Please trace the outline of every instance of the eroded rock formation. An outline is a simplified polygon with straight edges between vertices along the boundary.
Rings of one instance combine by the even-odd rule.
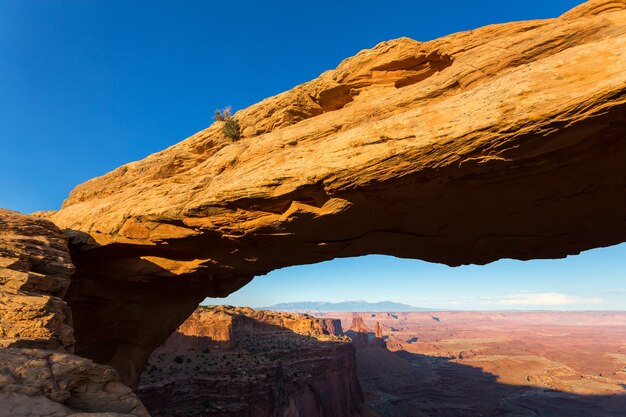
[[[378,346],[385,348],[386,346],[386,342],[384,339],[383,335],[383,331],[379,321],[376,321],[375,326],[375,335],[374,339],[372,343]]]
[[[252,309],[248,307],[234,308],[227,306],[200,307],[160,346],[158,350],[175,352],[181,350],[192,348],[231,349],[239,343],[241,338],[248,339],[251,334],[260,333],[264,334],[270,331],[278,329],[288,330],[301,335],[307,335],[320,336],[324,335],[337,336],[343,336],[343,332],[340,319],[314,318],[306,314],[296,314]]]
[[[353,342],[354,346],[358,348],[366,346],[370,343],[370,337],[371,331],[365,324],[362,317],[357,315],[352,318],[352,322],[350,327],[346,333],[350,338]]]
[[[236,113],[244,132],[241,140],[233,142],[225,138],[216,124],[165,150],[78,186],[51,219],[74,236],[72,250],[77,272],[66,297],[73,310],[78,354],[115,366],[129,385],[135,383],[151,351],[182,323],[204,296],[225,296],[260,275],[284,266],[376,253],[458,265],[468,263],[484,264],[504,257],[519,259],[563,257],[586,249],[619,243],[626,239],[626,121],[626,0],[592,0],[558,18],[493,25],[423,43],[404,38],[386,42],[360,53],[312,81]]]
[[[0,209],[0,417],[25,417],[38,416],[63,417],[81,412],[90,412],[84,416],[99,415],[90,413],[109,412],[142,417],[148,417],[146,410],[130,388],[120,383],[117,371],[110,366],[95,364],[92,360],[79,357],[71,354],[74,342],[70,310],[62,298],[69,284],[74,269],[67,246],[67,239],[55,225],[46,220]]]
[[[336,320],[316,319],[306,315],[260,311],[244,308],[218,306],[197,309],[168,340],[151,355],[147,369],[143,375],[138,393],[154,417],[186,416],[272,417],[279,416],[306,417],[354,417],[368,415],[363,403],[363,397],[357,376],[355,353],[349,339],[342,335]]]
[[[375,326],[375,338],[377,339],[381,339],[383,338],[383,334],[382,329],[380,325],[379,321],[376,321]]]

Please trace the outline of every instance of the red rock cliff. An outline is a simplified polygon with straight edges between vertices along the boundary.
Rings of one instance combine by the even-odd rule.
[[[154,417],[182,415],[186,416],[255,417],[291,416],[296,417],[350,417],[364,415],[363,397],[356,373],[355,352],[348,339],[337,334],[340,328],[335,320],[315,319],[306,315],[257,311],[251,309],[218,306],[199,309],[151,356],[139,388],[140,395]]]

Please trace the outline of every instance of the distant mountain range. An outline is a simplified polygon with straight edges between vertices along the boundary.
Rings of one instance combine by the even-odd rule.
[[[433,309],[417,307],[405,304],[387,301],[372,303],[364,301],[347,301],[334,303],[330,302],[312,301],[304,301],[300,302],[282,303],[272,305],[267,307],[261,307],[257,309],[280,311],[285,311],[300,312],[304,311],[337,312],[394,312],[417,311],[431,311]]]

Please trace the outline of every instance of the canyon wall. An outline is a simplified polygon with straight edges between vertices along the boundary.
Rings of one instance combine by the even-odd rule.
[[[124,382],[134,386],[151,352],[177,328],[205,296],[224,297],[257,276],[285,266],[377,253],[455,265],[471,263],[484,264],[502,258],[527,259],[560,257],[626,241],[626,43],[626,0],[591,0],[558,18],[493,25],[424,42],[403,38],[382,43],[341,62],[337,68],[290,90],[234,114],[242,127],[242,140],[232,141],[224,135],[219,122],[165,150],[75,187],[59,212],[45,214],[71,236],[72,258],[78,269],[65,297],[73,311],[76,353],[117,368]]]
[[[256,310],[246,307],[232,309],[227,306],[214,306],[212,307],[200,307],[159,347],[159,351],[175,351],[193,348],[231,349],[243,340],[256,333],[263,334],[278,328],[288,330],[301,335],[320,335],[344,336],[340,319],[314,318],[305,314],[278,313],[271,311]]]
[[[154,417],[179,415],[189,417],[199,416],[258,417],[352,417],[369,415],[364,408],[362,392],[357,378],[355,353],[350,341],[341,334],[341,329],[336,320],[316,319],[306,315],[273,312],[223,306],[198,308],[167,341],[152,354],[139,386],[139,394]]]

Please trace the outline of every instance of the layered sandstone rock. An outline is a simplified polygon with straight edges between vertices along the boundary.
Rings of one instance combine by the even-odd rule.
[[[74,270],[67,245],[67,239],[55,225],[46,220],[0,209],[0,417],[23,417],[38,416],[61,417],[81,412],[110,413],[147,417],[147,412],[130,388],[120,383],[117,371],[109,366],[96,364],[89,360],[71,354],[74,341],[70,310],[62,299],[67,289]]]
[[[51,219],[73,235],[74,259],[79,269],[67,295],[74,314],[78,353],[118,368],[126,382],[135,383],[150,353],[189,315],[204,296],[225,296],[258,276],[280,267],[343,257],[379,253],[456,265],[468,263],[484,264],[505,257],[519,259],[563,257],[586,249],[618,243],[626,240],[626,141],[626,0],[592,0],[559,18],[494,25],[422,43],[404,38],[386,42],[349,58],[316,79],[236,113],[244,132],[241,141],[230,142],[217,123],[172,147],[78,186]]]
[[[340,330],[335,321],[326,319],[315,319],[307,315],[261,311],[243,308],[217,306],[197,309],[180,327],[151,357],[146,371],[143,375],[139,389],[139,394],[155,417],[168,416],[272,417],[277,416],[310,417],[332,416],[337,417],[352,417],[368,415],[363,406],[363,398],[357,376],[354,349],[345,336],[332,334]]]
[[[89,360],[74,355],[41,349],[0,349],[0,417],[57,416],[73,415],[79,412],[102,413],[116,413],[141,417],[149,416],[143,405],[130,388],[119,382],[118,373],[110,366],[96,364]]]
[[[72,350],[74,342],[70,311],[63,299],[73,273],[74,269],[67,246],[67,239],[54,224],[49,221],[19,214],[8,210],[0,209],[0,347],[21,347]]]

